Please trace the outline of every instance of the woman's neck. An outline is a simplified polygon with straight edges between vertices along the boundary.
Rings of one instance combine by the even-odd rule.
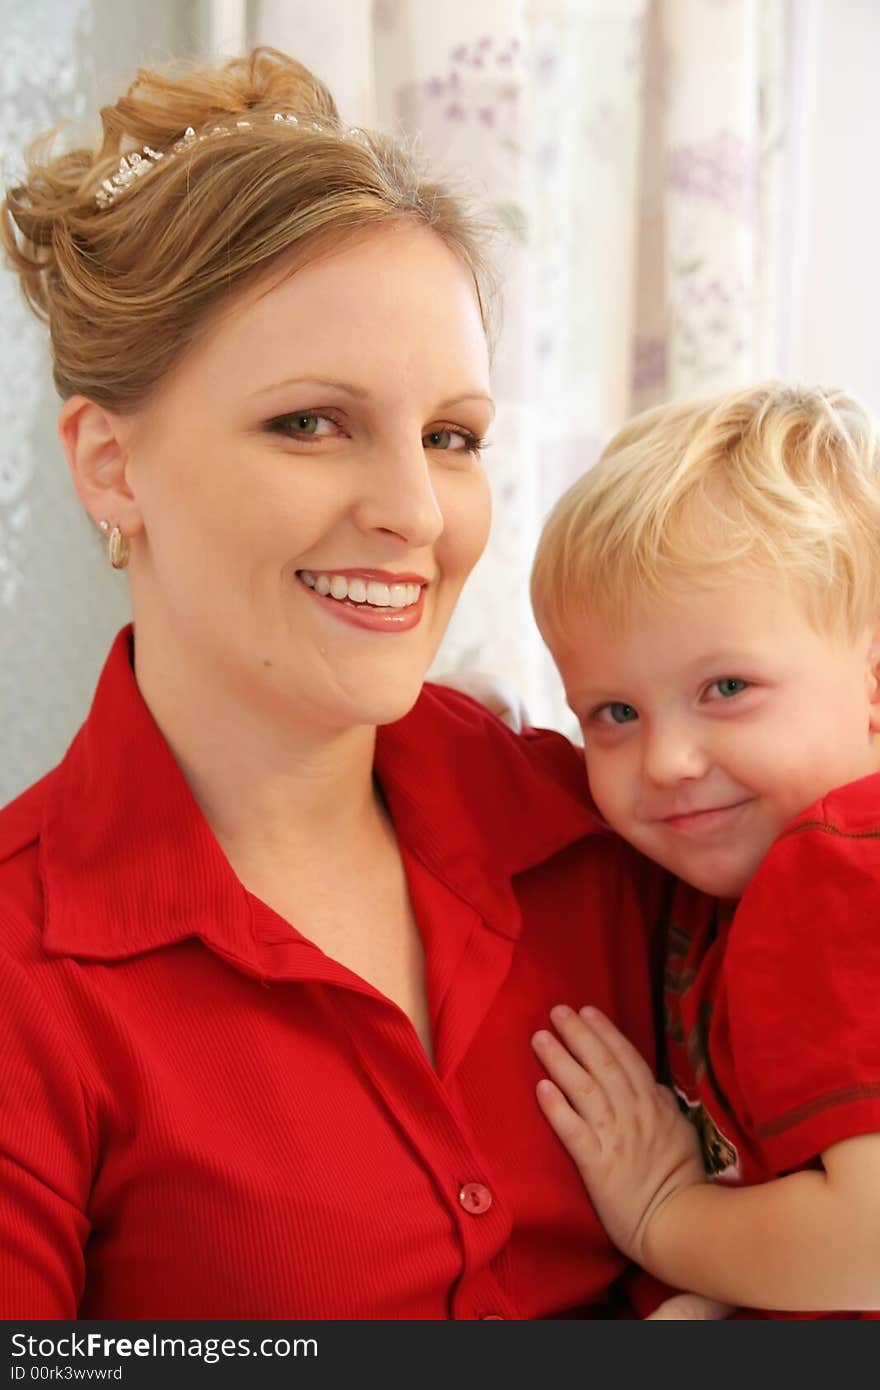
[[[376,729],[365,725],[339,731],[325,727],[280,705],[256,706],[247,691],[239,690],[163,640],[162,645],[143,638],[138,627],[135,646],[135,675],[142,695],[221,847],[234,865],[270,863],[281,854],[286,863],[313,859],[323,846],[338,847],[350,838],[363,839],[365,829],[383,817],[380,799],[372,777]]]

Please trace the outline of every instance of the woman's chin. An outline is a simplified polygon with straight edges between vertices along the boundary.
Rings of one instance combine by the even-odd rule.
[[[393,723],[403,718],[412,710],[420,695],[425,677],[414,678],[361,681],[354,689],[347,685],[327,692],[321,697],[313,694],[306,705],[301,707],[301,715],[308,719],[312,714],[315,726],[338,732],[358,727],[375,727]]]
[[[364,663],[355,668],[349,666],[344,671],[337,669],[338,685],[324,708],[329,712],[331,705],[335,706],[334,713],[340,725],[382,726],[400,720],[410,712],[418,700],[428,675],[429,664],[426,652],[420,652],[417,659]]]
[[[409,684],[403,689],[396,689],[393,694],[385,692],[362,705],[362,722],[369,725],[380,726],[393,723],[405,717],[412,709],[418,700],[424,681]]]

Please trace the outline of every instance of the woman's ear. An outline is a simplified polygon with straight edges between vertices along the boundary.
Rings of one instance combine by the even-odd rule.
[[[866,666],[866,678],[869,714],[869,731],[873,734],[880,733],[880,623],[871,630]]]
[[[118,526],[128,539],[142,529],[143,523],[139,507],[127,481],[127,433],[124,418],[98,405],[81,395],[74,395],[63,404],[58,421],[59,434],[77,493],[96,526],[105,519]]]

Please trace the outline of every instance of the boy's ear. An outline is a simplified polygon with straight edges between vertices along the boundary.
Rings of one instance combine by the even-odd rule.
[[[126,479],[127,450],[126,443],[128,433],[124,418],[98,405],[81,395],[74,395],[63,404],[58,421],[59,434],[77,493],[96,526],[104,519],[118,525],[128,539],[142,529],[143,523],[140,510]]]
[[[869,732],[874,733],[880,733],[880,624],[876,624],[871,633],[866,666],[866,678],[869,712]]]

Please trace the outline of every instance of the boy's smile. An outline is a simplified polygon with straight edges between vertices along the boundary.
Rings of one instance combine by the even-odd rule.
[[[724,806],[710,806],[677,812],[662,818],[664,824],[684,833],[699,834],[708,834],[719,829],[728,829],[735,814],[753,802],[754,798],[746,797]]]
[[[877,669],[880,659],[878,629],[866,629],[856,637],[820,632],[810,622],[799,595],[770,579],[749,577],[736,583],[685,590],[641,607],[622,628],[590,616],[579,620],[553,650],[571,705],[583,729],[586,762],[593,798],[608,823],[641,851],[702,890],[721,897],[739,897],[775,838],[791,819],[830,790],[878,770],[880,757],[873,735],[880,727]]]

